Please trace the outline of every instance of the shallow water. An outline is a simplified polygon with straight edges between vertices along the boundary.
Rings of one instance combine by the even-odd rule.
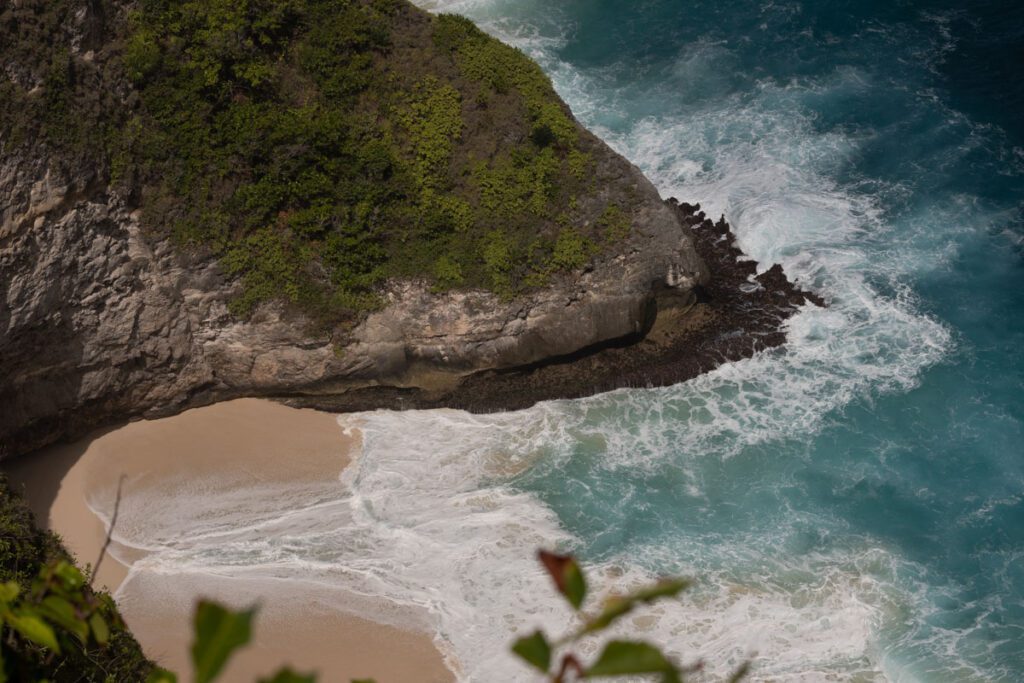
[[[1010,2],[737,2],[609,1],[466,0],[422,5],[466,14],[539,59],[579,118],[645,171],[663,193],[727,215],[745,251],[766,265],[779,261],[791,276],[829,298],[828,310],[807,308],[788,323],[789,345],[668,389],[619,391],[583,400],[545,403],[527,411],[482,417],[452,411],[376,412],[339,418],[364,430],[364,454],[341,478],[313,488],[242,490],[213,498],[168,485],[164,500],[126,501],[118,541],[153,551],[134,571],[195,572],[302,580],[328,597],[334,588],[419,606],[469,681],[522,680],[526,671],[502,653],[516,632],[539,623],[562,629],[569,619],[535,566],[533,549],[558,544],[583,556],[595,575],[626,583],[663,573],[683,573],[701,579],[688,599],[625,626],[667,644],[685,661],[705,657],[712,672],[722,672],[756,652],[756,676],[774,680],[1011,681],[1024,679],[1024,323],[1024,91],[1019,82],[1024,46],[1024,6]],[[145,511],[167,505],[183,513],[157,525]]]

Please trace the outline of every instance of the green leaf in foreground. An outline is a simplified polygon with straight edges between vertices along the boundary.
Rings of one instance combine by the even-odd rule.
[[[583,635],[605,629],[615,621],[630,612],[641,604],[649,604],[661,598],[675,597],[691,585],[689,581],[681,579],[665,579],[654,585],[623,596],[614,596],[606,602],[602,611],[598,616],[592,619],[585,624],[579,635]]]
[[[20,593],[20,587],[15,581],[9,581],[0,585],[0,603],[10,603],[17,599],[17,598]]]
[[[667,674],[666,680],[672,680],[672,676],[677,677],[677,670],[658,648],[643,642],[619,641],[610,641],[605,647],[598,659],[588,670],[586,674],[588,678],[593,677],[657,673]]]
[[[538,630],[534,634],[520,638],[513,644],[512,651],[524,660],[541,671],[546,673],[550,667],[551,653],[551,648],[542,632]]]
[[[219,674],[234,651],[248,643],[251,638],[251,624],[256,610],[252,609],[238,612],[231,611],[218,604],[202,600],[197,606],[195,621],[195,639],[191,651],[196,683],[208,683]]]
[[[22,612],[7,617],[8,624],[16,631],[27,639],[39,645],[47,648],[59,654],[61,651],[53,629],[38,616]]]
[[[94,638],[99,645],[104,646],[108,643],[110,636],[109,626],[103,616],[98,611],[89,618],[89,625]]]
[[[89,630],[88,626],[77,614],[75,608],[68,600],[56,595],[49,595],[43,599],[42,604],[37,608],[40,614],[54,624],[73,634],[84,644],[88,640]]]
[[[53,571],[55,575],[62,580],[66,588],[73,590],[81,589],[85,584],[85,580],[80,570],[71,563],[62,560],[54,567]]]
[[[297,674],[289,668],[280,669],[272,678],[265,678],[260,680],[260,683],[315,683],[317,678],[313,675],[307,675]]]
[[[559,592],[563,594],[572,606],[577,610],[581,607],[587,592],[586,582],[580,566],[572,556],[559,555],[542,550],[538,554],[539,559],[552,578]]]

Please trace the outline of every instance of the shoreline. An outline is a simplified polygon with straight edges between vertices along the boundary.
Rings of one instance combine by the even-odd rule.
[[[232,488],[284,482],[292,485],[341,486],[337,477],[358,453],[359,437],[355,430],[343,430],[335,416],[258,399],[242,399],[188,411],[169,418],[136,422],[98,432],[75,443],[57,446],[3,464],[12,485],[22,490],[40,526],[56,531],[79,564],[94,563],[106,536],[106,526],[93,509],[111,512],[119,478],[124,480],[122,505],[129,509],[158,499],[161,487],[191,487],[204,496],[228,496]],[[224,575],[165,572],[144,565],[148,553],[123,541],[131,529],[114,530],[112,545],[100,566],[96,584],[110,589],[129,627],[150,658],[190,680],[189,651],[193,604],[205,595],[240,609],[259,602],[252,643],[232,659],[221,681],[252,681],[286,664],[300,672],[317,670],[322,681],[372,676],[380,683],[420,680],[429,683],[455,680],[431,634],[416,629],[427,621],[421,615],[382,600],[376,609],[366,609],[366,598],[352,601],[360,616],[332,608],[313,584]],[[158,527],[167,511],[141,509],[146,523]],[[409,629],[383,624],[385,612],[389,622],[410,623]]]

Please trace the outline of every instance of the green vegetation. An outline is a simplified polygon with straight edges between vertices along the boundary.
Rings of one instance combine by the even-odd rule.
[[[447,175],[455,142],[460,138],[463,126],[461,115],[461,95],[449,85],[442,85],[434,76],[429,76],[415,85],[404,106],[399,109],[398,120],[411,141],[413,160],[413,173],[416,185],[423,193],[443,191],[447,185]]]
[[[183,248],[213,255],[242,286],[230,309],[243,317],[265,300],[283,300],[331,327],[377,306],[379,285],[388,277],[426,277],[439,289],[484,286],[509,298],[557,273],[580,268],[609,242],[600,232],[628,233],[628,219],[602,229],[599,218],[614,203],[595,199],[595,141],[581,132],[540,68],[521,52],[485,35],[467,19],[450,15],[431,16],[400,0],[140,0],[130,12],[111,0],[26,0],[0,10],[0,60],[20,67],[16,79],[0,78],[0,155],[41,143],[88,164],[143,211],[145,227],[171,237]],[[72,50],[65,33],[89,5],[80,48]]]
[[[491,38],[481,31],[468,19],[455,15],[440,15],[433,39],[440,49],[454,53],[462,73],[481,88],[477,102],[490,103],[495,95],[518,91],[529,114],[531,126],[529,137],[539,147],[546,147],[556,142],[568,149],[573,150],[578,141],[578,132],[573,122],[559,102],[553,97],[550,82],[538,65],[517,50]]]
[[[5,67],[0,73],[0,155],[5,155],[22,146],[42,138],[72,158],[103,159],[119,132],[119,123],[125,119],[125,114],[109,115],[124,109],[119,93],[104,85],[105,74],[101,64],[72,57],[67,45],[66,29],[83,3],[79,0],[35,0],[30,2],[0,3],[0,61]],[[91,40],[85,40],[83,47],[90,50]]]
[[[599,218],[597,222],[597,227],[600,235],[607,242],[615,242],[623,240],[632,232],[632,227],[628,217],[618,205],[614,204],[609,204]]]
[[[125,627],[109,595],[92,590],[84,575],[73,565],[55,535],[38,530],[34,525],[31,513],[19,497],[10,492],[6,480],[0,478],[0,681],[100,682],[145,680],[153,668]]]
[[[557,239],[551,261],[556,268],[571,270],[579,268],[586,264],[592,249],[591,243],[580,235],[578,231],[570,226],[561,230]]]

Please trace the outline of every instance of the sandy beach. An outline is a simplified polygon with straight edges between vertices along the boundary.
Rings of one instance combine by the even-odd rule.
[[[92,509],[111,511],[120,479],[124,496],[138,499],[168,483],[192,486],[205,495],[227,494],[235,486],[254,486],[268,482],[298,484],[336,479],[359,449],[359,434],[343,430],[332,414],[290,408],[267,401],[244,399],[193,410],[170,418],[137,422],[96,433],[76,443],[54,447],[5,465],[13,487],[22,488],[39,521],[58,533],[82,565],[95,563],[106,535],[106,526]],[[109,553],[102,561],[95,582],[116,594],[123,615],[150,658],[190,680],[188,658],[193,604],[200,597],[211,597],[239,607],[259,603],[253,643],[233,659],[222,681],[248,683],[286,663],[299,671],[318,671],[321,682],[373,677],[380,683],[415,681],[430,683],[455,680],[429,633],[379,624],[362,608],[363,619],[337,610],[318,598],[316,587],[302,582],[255,580],[234,577],[161,575],[143,571],[130,572],[130,564],[146,553],[114,542],[112,546],[121,562]],[[390,623],[404,622],[401,606],[380,604]],[[408,624],[422,623],[422,615],[408,613]]]

